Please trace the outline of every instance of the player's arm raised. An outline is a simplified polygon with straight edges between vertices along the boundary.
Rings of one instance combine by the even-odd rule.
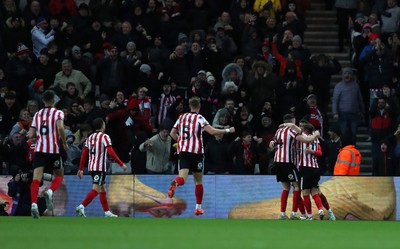
[[[205,131],[211,135],[220,135],[224,134],[233,133],[235,132],[235,128],[233,127],[228,128],[230,129],[217,129],[211,126],[212,125],[207,125],[204,127],[204,131]]]

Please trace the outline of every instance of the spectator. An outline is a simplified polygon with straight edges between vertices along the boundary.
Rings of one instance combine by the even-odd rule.
[[[220,135],[216,135],[206,144],[205,149],[205,174],[229,174],[232,163],[231,157],[228,151],[230,143],[224,136],[226,136],[222,134]]]
[[[32,59],[30,56],[30,52],[29,48],[24,45],[25,44],[18,44],[16,56],[7,62],[5,70],[7,73],[7,77],[8,85],[10,89],[15,91],[17,100],[24,106],[26,105],[26,101],[29,99],[28,88],[29,84],[34,78],[34,71]]]
[[[46,19],[42,17],[39,17],[36,21],[36,26],[32,28],[31,33],[32,37],[33,51],[37,58],[38,57],[40,56],[40,51],[47,46],[50,42],[54,40],[54,35],[55,31],[53,29],[48,32],[47,34],[48,24],[48,23]]]
[[[5,49],[7,53],[12,54],[16,53],[18,48],[14,45],[20,43],[22,43],[31,46],[31,38],[25,27],[25,21],[19,16],[13,15],[15,16],[10,17],[6,20],[4,30],[2,30],[3,36],[2,34],[3,44]]]
[[[346,67],[342,69],[342,76],[343,80],[338,83],[335,87],[333,92],[332,105],[332,110],[334,117],[339,123],[341,130],[342,135],[349,132],[355,140],[358,124],[358,122],[365,112],[365,108],[359,87],[355,81],[353,77],[353,73],[351,68]]]
[[[395,33],[399,31],[400,13],[400,8],[398,4],[397,0],[387,0],[387,7],[384,12],[381,13],[381,22],[382,20],[381,31],[382,35],[386,38],[390,33]]]
[[[28,111],[26,108],[22,108],[19,114],[19,120],[12,128],[9,134],[9,139],[12,140],[13,135],[16,133],[18,133],[22,135],[24,140],[27,135],[27,134],[32,122]]]
[[[14,124],[18,121],[19,113],[21,109],[21,108],[18,102],[16,102],[16,96],[14,92],[10,91],[4,94],[4,102],[3,100],[0,104],[0,114],[1,118],[0,121],[0,132],[3,136],[8,135],[12,128]]]
[[[162,123],[157,134],[148,139],[144,142],[139,145],[139,150],[147,153],[146,168],[148,174],[164,174],[171,173],[169,167],[169,162],[172,143],[170,135],[169,137],[170,128],[163,124]]]
[[[67,89],[67,83],[71,82],[75,84],[75,86],[79,93],[79,98],[83,99],[87,96],[88,96],[92,89],[92,84],[90,81],[81,71],[73,69],[71,61],[67,59],[64,59],[61,64],[62,64],[62,70],[56,74],[54,83],[51,87],[59,87],[62,91],[66,91]]]
[[[126,81],[129,77],[128,69],[129,71],[129,66],[126,60],[118,55],[118,48],[115,46],[111,46],[108,50],[110,55],[100,60],[99,60],[96,66],[96,80],[100,87],[100,92],[106,94],[110,97],[114,96],[118,90],[123,90],[124,94],[131,94],[132,92],[129,86]]]
[[[256,141],[253,141],[252,133],[246,130],[242,130],[240,138],[235,141],[231,146],[229,150],[230,155],[233,155],[233,164],[230,170],[230,174],[238,174],[255,175],[255,168],[258,163],[258,153],[262,148],[262,139],[258,139],[258,137]]]
[[[40,55],[38,59],[39,64],[38,62],[35,66],[35,75],[36,79],[42,79],[43,81],[44,86],[44,90],[46,90],[53,84],[55,79],[55,75],[59,72],[59,65],[57,64],[49,53],[49,49],[45,48],[40,51]]]

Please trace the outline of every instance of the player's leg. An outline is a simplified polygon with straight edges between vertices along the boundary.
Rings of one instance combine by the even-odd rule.
[[[33,175],[33,179],[31,185],[31,190],[30,188],[31,194],[31,214],[33,218],[39,218],[39,212],[37,202],[39,189],[43,174],[44,170],[44,166],[42,166],[34,168]]]
[[[288,197],[290,189],[290,182],[281,182],[281,184],[283,188],[281,195],[280,203],[281,205],[280,210],[280,214],[278,218],[279,219],[288,219],[288,217],[286,214],[286,210]]]
[[[307,219],[312,220],[312,209],[310,196],[311,190],[309,189],[305,186],[303,186],[303,190],[302,190],[304,206],[307,212]]]
[[[197,215],[202,215],[204,212],[201,205],[202,205],[203,194],[204,190],[202,182],[203,177],[203,173],[201,172],[193,172],[194,181],[195,185],[196,206],[196,208],[194,214]]]
[[[54,175],[54,179],[52,181],[49,189],[44,192],[44,196],[46,201],[46,205],[48,210],[51,211],[53,210],[53,194],[59,187],[62,184],[64,172],[64,170],[61,166],[61,168],[55,169],[53,171]],[[61,159],[55,161],[57,164],[57,162],[61,164],[62,164]]]
[[[85,198],[82,202],[81,204],[76,207],[76,212],[82,217],[86,217],[85,213],[85,209],[92,201],[98,194],[100,190],[100,186],[97,184],[93,183],[91,191],[87,194]]]
[[[297,213],[298,206],[298,202],[300,195],[300,185],[298,181],[294,182],[292,182],[292,185],[294,189],[292,199],[293,199],[292,206],[292,210],[291,214],[290,219],[294,219],[295,220],[300,219],[300,217]]]
[[[329,203],[326,197],[322,192],[319,187],[318,185],[318,195],[319,195],[321,200],[324,207],[328,212],[329,216],[328,219],[330,220],[334,220],[332,221],[336,220],[336,218],[333,212],[330,207]]]
[[[173,197],[177,186],[181,186],[185,184],[186,181],[188,176],[191,163],[190,153],[181,153],[179,154],[178,165],[178,170],[179,174],[171,183],[168,192],[168,197],[171,198]]]
[[[106,191],[106,185],[105,183],[100,186],[100,190],[99,194],[100,198],[100,202],[102,206],[104,213],[105,217],[109,217],[114,218],[119,216],[117,215],[112,213],[109,209],[109,208]]]
[[[313,198],[316,205],[318,209],[318,212],[320,220],[323,220],[324,216],[323,207],[322,202],[318,194],[318,189],[319,188],[313,187],[311,191],[312,197]]]

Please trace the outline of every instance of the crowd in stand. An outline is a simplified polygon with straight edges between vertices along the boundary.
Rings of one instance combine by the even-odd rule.
[[[340,144],[340,134],[350,132],[354,138],[360,120],[367,124],[372,144],[373,175],[398,175],[398,160],[400,153],[398,124],[400,91],[398,83],[399,76],[399,33],[400,11],[396,0],[326,1],[328,9],[335,7],[338,13],[339,35],[339,50],[348,49],[354,69],[342,68],[336,58],[322,54],[316,55],[303,44],[307,13],[311,0],[232,0],[228,1],[194,0],[148,0],[108,1],[50,0],[34,1],[2,0],[0,7],[0,135],[0,174],[14,174],[29,171],[34,143],[26,138],[33,115],[43,106],[41,97],[44,90],[53,89],[58,97],[57,108],[64,111],[69,147],[65,164],[65,173],[76,174],[85,138],[91,133],[93,119],[100,117],[104,119],[115,150],[123,162],[130,162],[134,174],[173,173],[176,158],[174,145],[168,134],[179,115],[188,111],[187,100],[194,95],[201,98],[201,114],[215,127],[236,127],[236,133],[205,138],[205,171],[209,174],[273,174],[273,152],[268,146],[284,114],[293,113],[298,120],[307,119],[319,130],[323,139],[323,156],[319,161],[324,174],[331,174]],[[342,71],[343,78],[330,94],[331,76]],[[335,122],[329,122],[327,112],[332,112]]]

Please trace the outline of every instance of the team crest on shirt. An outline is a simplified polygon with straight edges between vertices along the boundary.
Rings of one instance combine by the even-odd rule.
[[[200,163],[198,163],[197,167],[199,170],[203,168],[203,165],[201,161]]]
[[[294,178],[293,174],[289,174],[288,177],[289,180],[294,180]]]

